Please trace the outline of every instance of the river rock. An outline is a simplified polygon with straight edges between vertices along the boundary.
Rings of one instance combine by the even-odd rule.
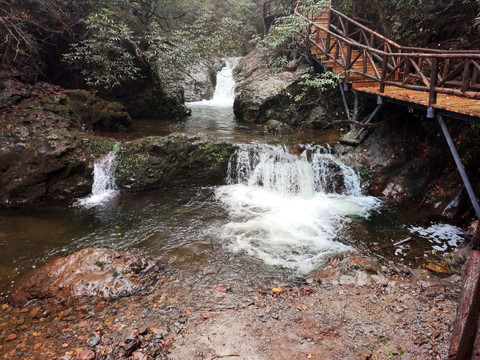
[[[147,137],[123,144],[116,155],[116,183],[120,188],[128,190],[137,190],[166,187],[189,186],[212,186],[224,183],[229,159],[234,150],[234,145],[216,142],[201,134],[193,135],[173,134],[166,137]]]
[[[111,249],[101,249],[87,248],[65,257],[54,259],[37,271],[11,295],[11,301],[15,304],[20,306],[33,299],[55,298],[60,299],[72,296],[96,296],[109,300],[135,294],[152,284],[156,283],[163,269],[156,263],[139,255],[126,252],[117,252]]]
[[[34,86],[24,84],[25,90],[21,91],[22,83],[10,80],[11,87],[4,89],[1,94],[9,105],[0,112],[0,206],[14,206],[30,204],[50,200],[63,200],[86,195],[91,191],[93,166],[96,154],[105,154],[113,148],[114,141],[98,138],[83,130],[95,122],[94,112],[99,110],[88,110],[88,105],[79,99],[87,100],[87,92],[79,91],[75,92],[63,90],[57,86],[41,83]],[[21,99],[13,104],[8,94],[19,94],[23,94]],[[98,100],[93,100],[98,104],[103,104]]]
[[[267,132],[272,133],[281,134],[290,133],[292,132],[292,128],[288,125],[284,123],[277,120],[270,120],[265,124],[265,128]]]
[[[292,125],[298,125],[304,120],[305,114],[305,109],[299,109],[299,105],[295,101],[295,96],[301,92],[301,85],[302,77],[308,70],[308,65],[301,63],[296,63],[295,71],[291,66],[288,70],[276,72],[271,69],[270,63],[273,58],[271,55],[260,49],[256,49],[242,59],[239,65],[234,72],[237,83],[234,105],[234,112],[238,119],[248,122],[259,123],[265,123],[269,120],[277,120]]]
[[[208,62],[204,61],[201,61],[192,65],[186,69],[185,75],[183,79],[181,79],[181,83],[184,90],[184,97],[186,102],[200,101],[205,99],[208,100],[212,99],[215,90],[216,82],[216,74],[226,65],[224,60],[216,59],[218,60]]]
[[[116,88],[111,93],[101,94],[105,97],[119,102],[124,105],[127,112],[134,118],[157,118],[180,119],[190,114],[191,111],[185,106],[184,90],[179,79],[167,79],[161,86],[151,79],[143,79],[142,81],[138,81]]]

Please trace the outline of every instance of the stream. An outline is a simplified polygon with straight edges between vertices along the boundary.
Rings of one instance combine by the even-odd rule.
[[[353,251],[384,261],[393,261],[401,265],[421,267],[426,257],[438,256],[453,249],[462,239],[461,229],[449,225],[425,222],[426,213],[419,214],[403,205],[388,206],[380,199],[363,195],[360,177],[330,151],[328,144],[339,140],[335,131],[306,130],[290,135],[266,135],[262,126],[236,123],[232,109],[235,85],[231,71],[239,59],[228,59],[227,65],[218,75],[216,92],[212,100],[187,104],[192,110],[192,116],[181,122],[147,120],[137,121],[131,133],[114,135],[121,141],[149,135],[166,135],[172,132],[205,132],[211,136],[238,144],[238,149],[232,157],[226,177],[227,185],[220,187],[164,189],[135,193],[118,193],[113,184],[112,153],[95,163],[94,184],[91,196],[77,201],[73,206],[58,205],[0,212],[0,294],[6,294],[18,280],[53,257],[66,255],[87,247],[105,247],[144,254],[166,264],[170,275],[200,289],[222,284],[234,292],[242,292],[248,289],[297,282],[333,255]],[[413,241],[398,247],[384,247],[411,236]]]

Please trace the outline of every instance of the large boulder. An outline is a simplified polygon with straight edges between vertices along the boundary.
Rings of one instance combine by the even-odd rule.
[[[157,118],[180,119],[190,114],[190,110],[185,105],[184,89],[178,84],[179,80],[162,83],[161,87],[151,80],[144,80],[131,83],[115,89],[111,92],[103,96],[110,100],[119,102],[125,106],[127,112],[134,118]]]
[[[183,134],[173,134],[166,137],[147,137],[123,144],[116,155],[116,183],[121,189],[130,190],[138,190],[154,188],[184,186],[211,186],[224,183],[227,168],[229,159],[234,150],[233,144],[215,142],[203,135],[196,135],[190,136]]]
[[[65,257],[54,259],[37,271],[31,276],[13,292],[10,298],[15,305],[21,306],[30,300],[50,298],[62,299],[74,296],[96,296],[109,300],[132,295],[157,282],[163,272],[163,268],[153,261],[136,254],[125,252],[120,252],[110,249],[101,249],[87,248]]]
[[[248,122],[259,123],[264,123],[270,120],[278,120],[291,125],[298,125],[303,119],[303,115],[299,112],[298,105],[295,101],[295,96],[301,92],[302,75],[309,71],[309,67],[306,64],[298,63],[294,71],[282,71],[276,72],[272,70],[269,64],[272,60],[271,56],[263,50],[257,49],[242,59],[239,65],[235,70],[235,75],[237,82],[236,95],[234,105],[234,112],[238,119]]]

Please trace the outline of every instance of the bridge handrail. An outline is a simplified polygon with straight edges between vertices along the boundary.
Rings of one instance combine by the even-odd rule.
[[[430,93],[428,104],[432,105],[436,103],[438,93],[455,95],[469,98],[480,99],[480,50],[441,50],[402,46],[350,18],[334,9],[330,9],[330,13],[338,17],[340,29],[332,23],[330,18],[330,29],[324,28],[300,13],[299,9],[300,3],[296,4],[294,14],[306,20],[306,29],[302,36],[307,47],[315,47],[328,59],[333,61],[345,70],[345,81],[349,83],[350,73],[355,73],[380,84],[380,92],[383,93],[386,85],[393,86]],[[361,71],[353,67],[360,58],[363,62],[363,70]],[[373,74],[367,70],[370,65]],[[358,35],[360,40],[351,38]],[[359,52],[353,57],[354,50]]]
[[[399,44],[392,40],[360,23],[337,10],[330,7],[330,12],[335,15],[344,19],[349,23],[354,25],[359,28],[373,35],[377,38],[382,40],[402,51],[415,51],[425,53],[439,53],[443,54],[446,52],[453,53],[457,53],[478,54],[480,50],[459,50],[455,49],[451,50],[435,49],[418,47],[404,46]],[[296,14],[305,17],[298,12],[298,3],[296,9],[297,10]]]

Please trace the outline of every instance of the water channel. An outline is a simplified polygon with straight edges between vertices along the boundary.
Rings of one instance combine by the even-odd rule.
[[[239,59],[229,59],[226,66],[218,75],[216,92],[212,100],[187,104],[192,110],[192,116],[181,122],[150,120],[137,121],[131,132],[115,136],[121,141],[148,135],[166,135],[172,132],[205,132],[211,136],[238,144],[238,149],[230,161],[225,187],[162,189],[132,194],[115,191],[112,181],[111,154],[95,164],[95,183],[90,197],[78,200],[74,205],[55,205],[37,208],[0,212],[0,293],[5,294],[23,276],[55,256],[63,256],[85,247],[105,247],[141,253],[165,263],[170,275],[201,288],[221,284],[233,291],[298,281],[332,255],[354,251],[384,261],[392,261],[414,267],[421,266],[426,257],[449,251],[461,240],[461,230],[450,225],[426,222],[424,213],[419,214],[407,207],[387,205],[380,199],[363,195],[361,180],[351,168],[330,152],[328,144],[338,141],[338,135],[331,131],[306,130],[287,136],[267,136],[261,126],[236,123],[232,110],[234,85],[232,70]],[[413,241],[399,247],[381,247],[411,236]]]

